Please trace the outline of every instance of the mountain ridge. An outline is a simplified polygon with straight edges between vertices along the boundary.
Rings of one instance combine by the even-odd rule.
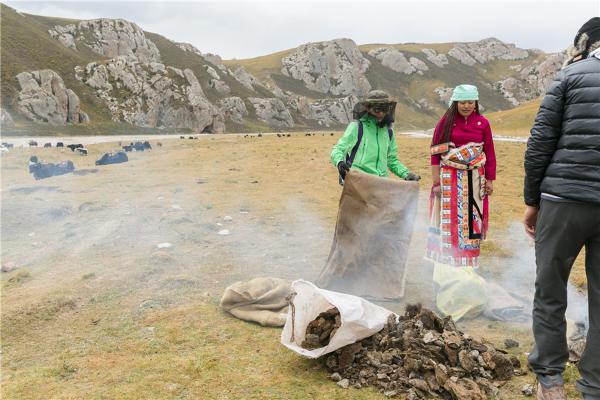
[[[157,33],[147,32],[130,21],[99,18],[87,21],[24,14],[2,4],[2,107],[15,121],[14,131],[40,128],[53,130],[48,123],[31,123],[32,115],[45,112],[38,107],[41,101],[54,101],[59,109],[77,106],[89,116],[89,123],[79,129],[90,130],[94,127],[119,133],[125,130],[163,130],[206,132],[232,132],[331,129],[340,129],[351,119],[352,105],[372,88],[385,89],[398,99],[396,128],[410,130],[430,128],[444,111],[451,88],[460,83],[475,83],[480,89],[481,102],[487,112],[510,110],[539,97],[562,63],[563,53],[547,54],[535,49],[521,49],[491,37],[477,42],[424,44],[412,43],[358,45],[348,38],[302,44],[298,47],[248,59],[223,60],[217,55],[202,52],[190,44],[175,42]],[[62,79],[66,90],[78,94],[77,102],[66,103],[56,100],[62,92],[51,89],[43,90],[44,83],[23,86],[16,76],[24,72],[30,77],[40,76],[44,70],[51,70]],[[57,129],[75,129],[64,112],[64,121]],[[49,119],[44,115],[37,115],[38,120]],[[3,125],[3,132],[12,128]]]

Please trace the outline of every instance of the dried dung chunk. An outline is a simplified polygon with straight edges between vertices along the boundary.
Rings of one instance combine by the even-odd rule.
[[[341,325],[341,317],[339,311],[336,307],[332,308],[319,314],[316,319],[309,323],[306,330],[305,340],[302,342],[301,347],[311,350],[327,346]]]
[[[507,355],[490,344],[475,340],[457,329],[451,318],[440,318],[433,312],[418,304],[407,306],[405,314],[399,317],[392,315],[380,332],[328,355],[325,359],[325,365],[339,383],[344,379],[348,380],[348,387],[359,388],[372,385],[377,388],[387,397],[394,397],[404,395],[406,399],[425,399],[432,398],[478,400],[497,395],[499,382],[509,379],[513,376],[514,361]],[[310,331],[311,335],[320,336],[319,331]]]

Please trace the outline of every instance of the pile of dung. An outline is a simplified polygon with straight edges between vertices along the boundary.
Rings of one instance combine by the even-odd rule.
[[[376,334],[353,344],[344,347],[325,357],[325,365],[332,374],[331,379],[335,381],[342,387],[360,388],[366,386],[378,387],[386,396],[393,397],[405,392],[408,400],[435,398],[469,400],[485,400],[488,396],[497,394],[497,388],[511,378],[520,366],[519,360],[495,348],[491,344],[478,341],[458,330],[450,317],[441,319],[430,310],[419,305],[408,305],[405,315],[396,320],[396,316],[392,313],[383,329]]]
[[[319,314],[316,319],[309,323],[306,330],[305,340],[302,342],[301,347],[311,350],[327,346],[330,340],[335,334],[341,325],[341,317],[338,309],[335,307]]]

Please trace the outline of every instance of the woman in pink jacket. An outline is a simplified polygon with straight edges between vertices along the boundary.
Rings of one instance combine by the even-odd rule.
[[[460,275],[471,274],[474,280],[482,279],[472,270],[479,266],[480,242],[485,238],[488,222],[488,196],[493,193],[493,182],[496,178],[496,161],[490,123],[479,112],[477,87],[470,85],[459,85],[454,89],[450,106],[435,128],[431,149],[431,163],[433,183],[430,199],[430,224],[427,248],[427,257],[435,262],[434,280],[439,283],[439,279],[448,282],[448,278],[456,282],[461,280]],[[438,291],[438,309],[459,319],[463,310],[456,311],[451,307],[447,310],[441,309]],[[485,293],[472,292],[473,298],[481,297],[485,298]],[[464,288],[458,285],[455,290],[464,294]],[[450,267],[466,267],[459,270],[445,268]]]

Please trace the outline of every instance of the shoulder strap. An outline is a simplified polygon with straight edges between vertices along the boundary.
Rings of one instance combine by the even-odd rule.
[[[393,131],[391,127],[388,127],[388,133],[389,139],[391,142],[393,135]]]
[[[356,144],[352,147],[351,153],[346,155],[346,161],[349,166],[351,166],[354,160],[357,151],[360,145],[363,135],[363,124],[360,120],[356,123],[358,123],[358,135]]]

